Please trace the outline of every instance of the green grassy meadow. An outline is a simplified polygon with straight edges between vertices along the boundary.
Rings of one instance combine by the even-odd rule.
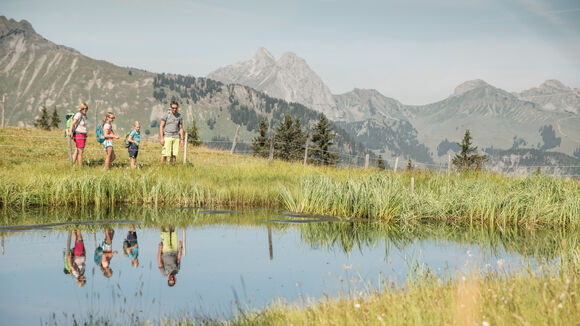
[[[89,135],[83,159],[85,165],[82,169],[71,165],[68,157],[66,140],[61,132],[10,128],[0,131],[0,149],[3,153],[0,159],[0,206],[16,208],[45,207],[107,208],[123,205],[198,207],[259,207],[284,208],[294,212],[352,218],[375,219],[383,221],[418,221],[427,219],[468,224],[481,224],[496,227],[520,226],[526,228],[544,227],[577,229],[580,221],[580,182],[576,180],[565,180],[542,175],[512,178],[487,173],[453,174],[424,171],[408,171],[396,173],[375,169],[322,167],[290,162],[274,161],[205,148],[189,146],[186,165],[181,152],[175,165],[160,165],[160,145],[152,141],[143,141],[138,160],[139,169],[129,170],[129,157],[120,139],[116,144],[117,160],[110,171],[103,171],[104,149]],[[411,190],[411,177],[415,188]]]

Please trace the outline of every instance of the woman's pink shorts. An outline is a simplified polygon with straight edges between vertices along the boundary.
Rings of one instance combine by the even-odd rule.
[[[83,256],[85,252],[84,243],[83,241],[77,241],[79,242],[75,242],[75,246],[73,249],[73,255],[78,257],[79,256]]]
[[[73,138],[76,144],[76,148],[83,149],[85,148],[86,139],[87,135],[85,134],[75,134]]]

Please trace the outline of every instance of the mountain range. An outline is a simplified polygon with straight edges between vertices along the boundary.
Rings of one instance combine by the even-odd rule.
[[[168,100],[175,99],[182,103],[182,112],[186,121],[196,120],[202,140],[232,139],[236,125],[242,125],[241,139],[249,142],[256,134],[257,124],[263,117],[274,127],[286,113],[299,117],[305,128],[310,128],[321,111],[333,120],[341,149],[364,155],[365,147],[387,158],[398,156],[426,163],[446,160],[446,154],[463,136],[465,129],[471,129],[475,144],[481,149],[515,149],[524,147],[573,154],[580,146],[580,91],[551,79],[538,87],[519,93],[510,93],[480,80],[469,81],[458,86],[450,96],[435,103],[419,106],[406,105],[373,89],[357,89],[335,96],[304,60],[291,53],[286,53],[277,60],[263,47],[249,60],[218,69],[206,78],[178,75],[158,74],[135,68],[119,67],[105,61],[92,59],[71,48],[55,44],[36,33],[31,24],[23,20],[19,22],[1,16],[0,21],[0,91],[7,94],[6,102],[8,126],[31,126],[43,105],[50,109],[57,107],[62,116],[81,102],[89,102],[89,121],[100,120],[106,111],[115,111],[120,131],[128,130],[133,120],[141,120],[145,135],[154,136],[158,131],[157,121],[167,107]]]
[[[470,130],[479,148],[516,148],[524,145],[532,148],[553,150],[571,154],[580,147],[580,90],[568,87],[556,80],[548,80],[538,87],[518,93],[511,93],[491,85],[482,80],[471,80],[458,85],[449,97],[427,105],[406,105],[395,99],[387,97],[374,89],[359,89],[333,96],[334,103],[328,100],[328,87],[320,85],[322,79],[301,59],[291,60],[300,63],[290,67],[278,64],[285,57],[297,58],[296,54],[286,53],[277,61],[265,48],[260,48],[251,60],[221,68],[207,75],[226,83],[239,83],[263,90],[285,100],[315,107],[311,99],[317,95],[310,95],[306,99],[295,94],[311,94],[315,82],[318,95],[325,100],[325,109],[317,110],[327,113],[354,137],[373,150],[395,156],[401,155],[424,162],[431,162],[446,154],[441,148],[447,142],[460,141],[466,129]],[[311,76],[311,82],[294,78],[284,79],[290,75]]]

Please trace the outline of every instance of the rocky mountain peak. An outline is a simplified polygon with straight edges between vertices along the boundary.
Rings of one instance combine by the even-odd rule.
[[[490,86],[489,84],[484,81],[480,79],[476,79],[474,80],[466,81],[455,88],[454,92],[452,95],[452,97],[461,95],[472,90],[483,87]]]
[[[262,62],[266,63],[271,64],[275,63],[275,59],[273,55],[263,47],[260,47],[256,52],[253,57],[252,60],[255,62]]]
[[[547,80],[538,87],[540,91],[553,93],[554,92],[562,92],[562,91],[566,92],[571,90],[571,89],[559,81],[557,80]]]
[[[335,119],[339,116],[334,99],[330,91],[320,78],[308,65],[305,60],[290,52],[286,52],[277,60],[264,48],[259,48],[251,60],[220,68],[206,76],[224,83],[237,83],[257,89],[264,92],[270,96],[292,102],[296,102],[323,113],[330,119]]]
[[[9,19],[4,16],[0,16],[0,37],[12,32],[18,31],[27,33],[36,34],[35,30],[29,22],[25,20],[17,21],[13,19]]]
[[[280,58],[277,63],[281,66],[290,67],[294,67],[297,65],[304,65],[308,66],[305,60],[299,57],[295,54],[292,52],[285,52]]]

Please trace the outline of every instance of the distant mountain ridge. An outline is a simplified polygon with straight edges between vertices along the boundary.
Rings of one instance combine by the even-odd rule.
[[[580,113],[580,89],[573,89],[556,80],[548,80],[536,88],[532,88],[518,93],[512,93],[522,100],[533,102],[540,105],[544,110],[562,112],[567,112],[576,114]]]
[[[208,74],[207,78],[217,80],[227,84],[239,84],[251,87],[264,92],[270,96],[283,99],[289,102],[297,102],[325,114],[330,120],[335,120],[340,116],[330,90],[308,65],[305,60],[290,52],[286,52],[277,60],[264,48],[259,48],[255,54],[250,60],[241,62],[218,69]]]

